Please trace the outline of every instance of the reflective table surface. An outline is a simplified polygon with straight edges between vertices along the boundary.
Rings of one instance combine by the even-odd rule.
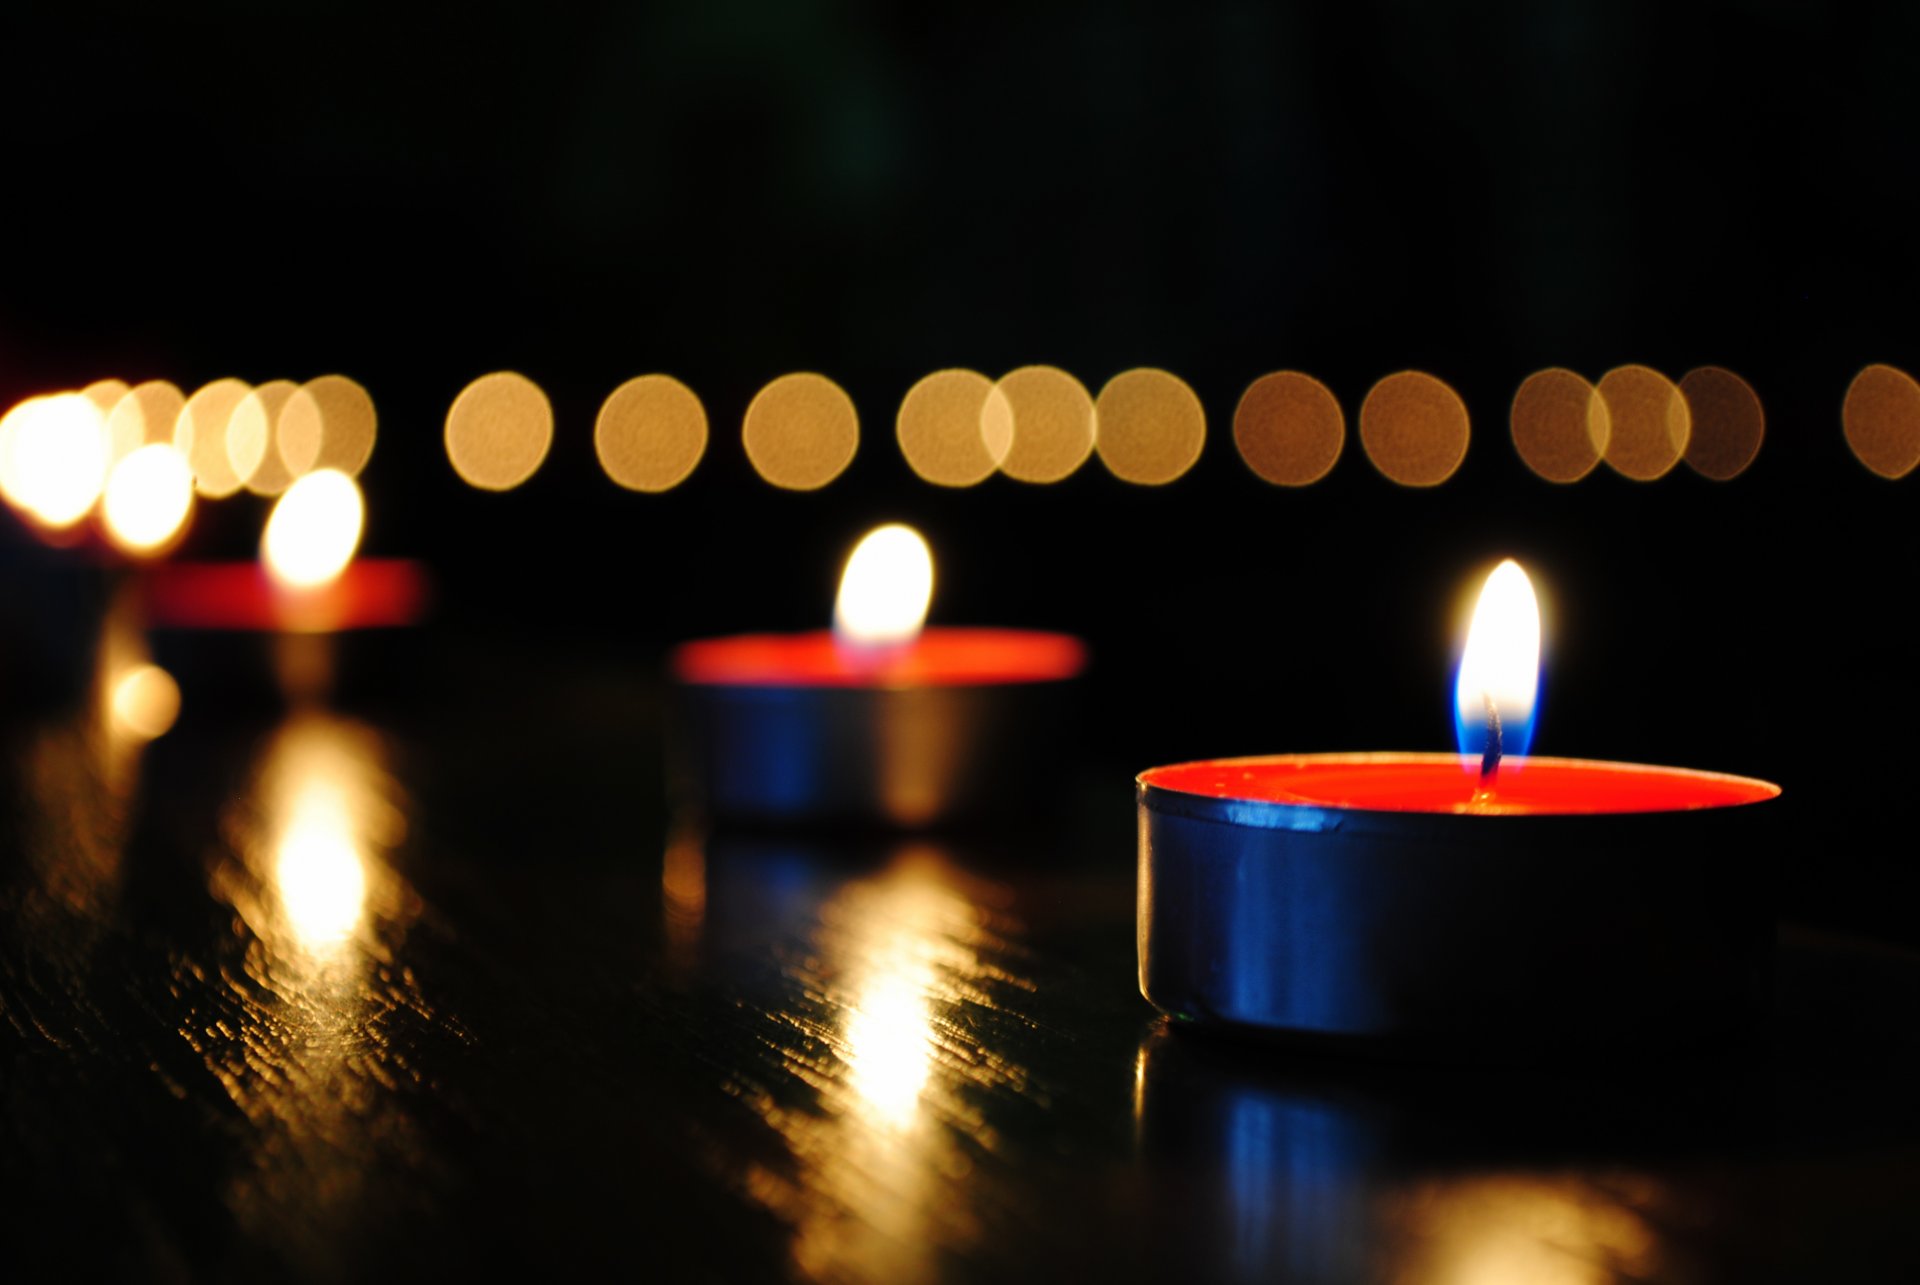
[[[178,666],[188,711],[173,733],[144,746],[100,707],[23,713],[6,724],[4,882],[0,884],[0,1124],[8,1277],[316,1281],[592,1272],[669,1279],[1189,1279],[1510,1283],[1920,1280],[1920,958],[1890,947],[1787,928],[1780,939],[1778,1007],[1765,1046],[1705,1061],[1634,1048],[1581,1066],[1439,1067],[1331,1058],[1168,1030],[1135,990],[1131,788],[1124,772],[1075,780],[1062,816],[1042,825],[903,840],[705,834],[672,820],[660,804],[660,686],[639,666],[551,663],[534,683],[502,683],[498,657],[401,666],[430,679],[357,701],[195,702],[211,686],[259,677],[196,652]]]

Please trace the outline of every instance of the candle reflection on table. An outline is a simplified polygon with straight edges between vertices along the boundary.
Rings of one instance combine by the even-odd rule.
[[[1712,1136],[1738,1110],[1725,1068],[1704,1068],[1699,1085],[1630,1074],[1606,1067],[1554,1077],[1491,1077],[1486,1071],[1291,1057],[1266,1048],[1199,1038],[1158,1023],[1139,1046],[1135,1092],[1136,1147],[1147,1164],[1179,1170],[1194,1179],[1174,1207],[1155,1211],[1166,1222],[1195,1222],[1220,1249],[1219,1273],[1229,1279],[1263,1279],[1282,1264],[1287,1280],[1411,1280],[1483,1285],[1594,1285],[1624,1279],[1685,1279],[1686,1249],[1670,1232],[1702,1211],[1683,1207],[1667,1184],[1615,1158],[1635,1153],[1636,1134],[1651,1130],[1672,1146]]]
[[[998,1149],[997,1133],[970,1103],[976,1093],[1031,1094],[1030,1071],[1006,1058],[991,1036],[991,1013],[1003,1007],[1003,987],[1019,984],[993,959],[1009,948],[998,889],[962,870],[948,850],[924,841],[854,852],[768,837],[683,838],[669,845],[661,879],[666,946],[726,983],[739,1000],[796,1029],[802,1050],[733,1068],[728,1087],[783,1142],[794,1167],[757,1167],[739,1178],[752,1198],[791,1226],[793,1264],[801,1275],[820,1275],[852,1262],[877,1279],[918,1280],[937,1275],[942,1253],[976,1239],[981,1230],[964,1184],[977,1158]]]

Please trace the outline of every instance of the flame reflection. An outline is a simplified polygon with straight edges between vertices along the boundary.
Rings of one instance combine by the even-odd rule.
[[[991,1030],[1011,988],[1025,984],[996,963],[1010,947],[995,907],[1004,892],[964,874],[944,851],[922,842],[903,846],[856,873],[843,860],[786,844],[731,839],[708,846],[699,896],[710,966],[738,967],[741,1002],[766,1002],[768,1015],[795,1029],[771,1061],[739,1065],[728,1088],[778,1135],[794,1164],[753,1167],[742,1179],[751,1196],[791,1227],[793,1267],[802,1277],[836,1276],[855,1263],[864,1277],[903,1281],[932,1277],[942,1251],[976,1241],[981,1229],[964,1185],[977,1160],[999,1151],[1002,1141],[975,1104],[984,1097],[1042,1108],[1026,1067],[1008,1061]],[[665,875],[669,920],[689,910],[691,858],[671,851]],[[772,939],[774,952],[794,960],[780,970],[781,996],[757,995],[749,979],[761,977]]]
[[[1198,1177],[1171,1197],[1163,1216],[1222,1261],[1182,1264],[1192,1275],[1245,1279],[1422,1281],[1445,1285],[1581,1285],[1671,1278],[1676,1254],[1660,1234],[1660,1209],[1671,1197],[1658,1181],[1612,1164],[1576,1169],[1528,1160],[1545,1135],[1554,1147],[1603,1145],[1608,1128],[1583,1112],[1620,1106],[1602,1091],[1600,1104],[1479,1072],[1322,1067],[1249,1055],[1231,1046],[1205,1045],[1161,1026],[1139,1048],[1135,1144],[1146,1162]]]

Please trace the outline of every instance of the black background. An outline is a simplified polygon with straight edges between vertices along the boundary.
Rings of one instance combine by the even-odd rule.
[[[0,397],[98,379],[356,376],[381,407],[368,551],[426,557],[442,584],[436,645],[588,655],[654,673],[672,640],[706,632],[824,624],[841,556],[865,527],[895,517],[922,525],[941,559],[936,621],[1070,627],[1096,648],[1084,745],[1122,812],[1132,770],[1185,757],[1298,749],[1445,747],[1463,595],[1499,555],[1521,557],[1549,600],[1550,657],[1539,751],[1669,762],[1767,775],[1783,782],[1789,914],[1913,938],[1914,846],[1906,828],[1916,747],[1914,483],[1885,483],[1853,462],[1840,431],[1840,397],[1862,365],[1917,362],[1916,10],[1893,4],[1186,5],[902,5],[738,2],[674,6],[474,4],[436,13],[372,5],[16,7],[0,20]],[[1135,364],[1175,370],[1202,396],[1211,437],[1194,472],[1159,491],[1118,483],[1094,462],[1063,485],[942,491],[912,477],[890,440],[898,397],[922,374],[956,364],[995,373],[1032,361],[1064,365],[1092,388]],[[1602,474],[1563,490],[1529,475],[1506,440],[1505,407],[1525,374],[1551,364],[1598,374],[1630,360],[1678,374],[1708,362],[1742,373],[1765,401],[1769,436],[1754,468],[1725,485],[1680,472],[1649,486]],[[1473,412],[1474,442],[1461,473],[1432,493],[1395,488],[1350,447],[1329,479],[1299,493],[1267,487],[1240,465],[1227,430],[1239,391],[1270,369],[1306,369],[1336,390],[1350,418],[1375,378],[1412,366],[1447,378]],[[748,470],[736,428],[758,386],[797,368],[830,374],[859,405],[864,443],[849,472],[817,495],[776,493]],[[702,395],[715,436],[695,477],[665,497],[626,494],[600,476],[589,442],[597,404],[620,380],[667,370]],[[553,456],[530,484],[501,497],[463,489],[440,449],[445,406],[471,377],[503,367],[540,380],[559,416]],[[263,511],[244,499],[203,514],[189,553],[248,553]]]

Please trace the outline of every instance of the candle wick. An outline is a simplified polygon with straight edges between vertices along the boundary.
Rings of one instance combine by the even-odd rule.
[[[1497,777],[1503,752],[1502,739],[1502,726],[1497,705],[1490,694],[1482,693],[1486,716],[1486,734],[1479,774],[1479,786],[1482,791],[1490,790]]]

